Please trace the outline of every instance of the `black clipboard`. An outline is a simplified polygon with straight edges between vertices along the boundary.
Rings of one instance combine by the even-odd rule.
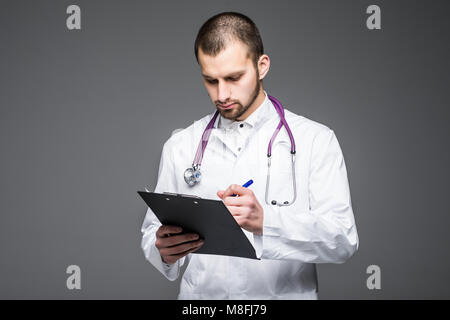
[[[203,246],[194,253],[232,256],[253,259],[257,259],[255,250],[249,240],[221,200],[204,199],[197,197],[188,195],[169,193],[156,193],[152,192],[138,191],[138,193],[158,218],[162,225],[173,225],[183,227],[183,233],[193,232],[199,234],[200,238],[205,240]]]

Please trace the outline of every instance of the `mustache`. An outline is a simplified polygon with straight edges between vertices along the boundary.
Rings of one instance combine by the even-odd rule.
[[[224,103],[222,103],[218,101],[216,101],[215,104],[217,106],[227,106],[233,104],[239,104],[240,106],[240,102],[238,101],[231,101]]]

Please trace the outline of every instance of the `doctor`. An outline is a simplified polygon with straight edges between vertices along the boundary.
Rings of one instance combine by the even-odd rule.
[[[195,52],[205,87],[218,113],[215,120],[213,112],[169,138],[163,147],[155,192],[170,192],[196,195],[205,198],[222,200],[253,245],[260,260],[214,255],[192,254],[204,244],[195,234],[185,234],[179,226],[162,226],[149,208],[142,226],[142,247],[145,257],[169,280],[177,280],[183,265],[188,264],[180,283],[179,299],[318,299],[316,263],[343,263],[357,250],[359,242],[353,214],[346,168],[342,152],[334,132],[326,126],[284,109],[284,116],[294,138],[296,153],[292,155],[292,141],[285,126],[281,127],[271,145],[270,182],[266,190],[268,167],[268,145],[280,123],[281,116],[274,103],[263,88],[263,80],[269,71],[270,59],[264,52],[262,41],[256,26],[249,18],[241,14],[228,12],[216,15],[205,22],[200,29],[195,42]],[[201,179],[192,186],[184,178],[185,169],[193,167],[201,139],[207,143],[201,158]],[[254,182],[248,189],[240,185],[252,178]],[[212,130],[206,130],[208,123]]]

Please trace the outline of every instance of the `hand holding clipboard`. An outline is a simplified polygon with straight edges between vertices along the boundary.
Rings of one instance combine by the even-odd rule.
[[[190,253],[218,254],[256,259],[255,250],[242,230],[234,216],[225,205],[223,201],[206,199],[184,195],[146,192],[138,192],[163,225],[157,230],[157,247],[160,251],[163,261],[170,264],[175,262],[182,257]],[[226,195],[231,195],[235,192],[243,196],[242,190],[235,187],[244,188],[237,185],[232,185],[226,191],[218,191],[227,202],[231,198]]]

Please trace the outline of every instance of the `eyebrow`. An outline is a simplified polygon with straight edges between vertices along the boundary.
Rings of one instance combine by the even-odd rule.
[[[237,71],[227,75],[223,78],[227,78],[236,77],[242,75],[246,72],[244,70],[242,71]],[[202,74],[203,77],[207,79],[214,79],[214,78],[204,74]]]

